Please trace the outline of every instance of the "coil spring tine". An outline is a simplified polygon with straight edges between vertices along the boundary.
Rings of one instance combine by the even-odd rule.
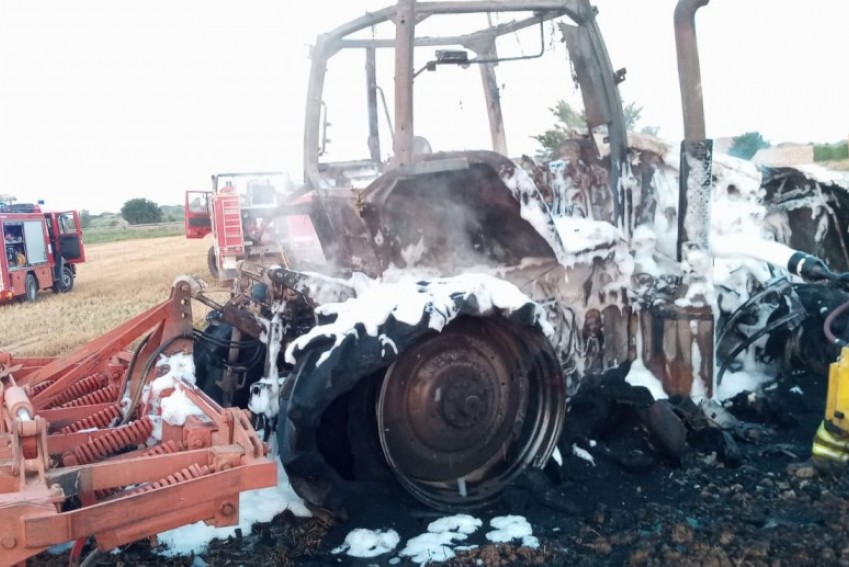
[[[141,456],[150,456],[168,454],[185,451],[185,447],[182,443],[172,440],[170,440],[153,446],[141,453]]]
[[[71,451],[63,455],[62,459],[64,466],[71,466],[89,464],[119,451],[131,445],[142,443],[152,434],[153,425],[149,417],[144,418],[114,429],[104,436],[92,440],[75,448]]]
[[[150,492],[156,489],[175,485],[190,480],[211,474],[215,470],[207,465],[192,464],[188,467],[181,470],[158,481],[152,482],[131,490],[127,495],[135,495]]]
[[[145,457],[158,455],[171,454],[184,451],[185,447],[181,442],[170,440],[163,443],[159,443],[140,453],[140,457]],[[119,486],[118,488],[103,489],[95,491],[96,498],[100,501],[111,497],[122,490]]]
[[[95,490],[94,494],[97,501],[101,501],[105,500],[118,493],[122,489],[118,488],[111,488],[107,489],[103,489]]]
[[[119,404],[115,403],[113,405],[103,409],[85,418],[83,418],[60,429],[57,433],[71,433],[86,429],[103,429],[109,427],[114,420],[121,415],[121,408]]]
[[[30,386],[30,391],[29,395],[32,397],[38,394],[54,383],[54,380],[45,380],[31,387]]]
[[[69,385],[67,389],[61,392],[55,399],[45,406],[48,409],[58,407],[63,405],[103,387],[106,383],[106,377],[102,374],[93,374],[83,378],[76,382]]]
[[[67,402],[58,407],[64,408],[81,407],[81,406],[99,404],[117,400],[118,396],[118,388],[114,385],[109,385],[93,391],[83,396]]]

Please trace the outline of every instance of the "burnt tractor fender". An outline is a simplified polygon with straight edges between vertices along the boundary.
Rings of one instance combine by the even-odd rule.
[[[428,305],[414,325],[391,314],[373,331],[360,324],[344,333],[322,335],[319,331],[295,354],[296,364],[282,391],[276,436],[282,463],[296,492],[310,504],[342,513],[352,492],[360,493],[368,481],[384,482],[391,475],[415,498],[433,508],[445,510],[475,509],[496,501],[503,487],[529,467],[542,467],[553,452],[562,429],[566,399],[564,379],[555,353],[543,331],[539,306],[531,301],[513,310],[482,309],[475,292],[452,294],[454,306],[449,317]]]

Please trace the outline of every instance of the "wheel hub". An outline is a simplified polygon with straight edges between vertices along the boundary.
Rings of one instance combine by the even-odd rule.
[[[527,330],[514,334],[515,329],[503,320],[464,318],[454,322],[441,333],[425,339],[406,351],[387,372],[377,401],[378,433],[385,457],[399,481],[417,497],[432,506],[447,508],[458,504],[466,507],[480,504],[501,490],[504,484],[518,474],[539,451],[552,447],[561,426],[565,402],[561,376],[553,354],[538,347],[547,344],[544,338]]]
[[[414,471],[417,477],[431,481],[446,481],[468,474],[485,463],[504,442],[511,422],[522,419],[523,392],[507,379],[508,369],[491,344],[480,338],[465,336],[447,336],[430,342],[414,357],[408,357],[394,368],[393,379],[386,389],[384,401],[385,438],[398,465],[405,470]]]

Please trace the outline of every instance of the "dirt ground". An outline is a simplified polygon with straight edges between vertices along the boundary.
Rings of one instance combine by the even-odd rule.
[[[587,430],[586,422],[598,416],[598,408],[582,415],[570,412],[561,446],[563,466],[551,465],[545,472],[521,477],[506,491],[502,502],[495,508],[474,514],[485,522],[495,515],[518,514],[527,517],[541,546],[535,549],[506,544],[493,545],[485,540],[483,528],[462,543],[475,546],[443,564],[455,566],[568,565],[751,565],[756,566],[849,565],[849,483],[843,478],[819,476],[807,463],[812,437],[822,416],[825,391],[825,378],[811,375],[780,376],[777,386],[762,396],[739,395],[727,407],[748,425],[725,433],[689,430],[687,448],[678,460],[664,456],[632,412],[607,412],[603,423],[593,425],[597,440],[594,465],[563,450]],[[228,541],[216,541],[200,556],[169,559],[158,556],[147,541],[125,547],[119,554],[103,556],[94,565],[177,565],[181,566],[270,565],[322,566],[327,565],[379,566],[416,564],[393,553],[364,560],[331,553],[353,528],[395,529],[403,542],[426,531],[428,523],[443,515],[423,508],[395,487],[384,486],[362,491],[350,502],[348,522],[296,518],[287,512]],[[42,555],[30,561],[35,566],[67,565],[67,555]]]

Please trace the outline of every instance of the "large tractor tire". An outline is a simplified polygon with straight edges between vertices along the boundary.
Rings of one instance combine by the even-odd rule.
[[[325,404],[321,399],[328,390],[316,374],[298,376],[291,392],[283,396],[287,414],[278,423],[278,441],[285,440],[281,455],[292,485],[309,503],[332,508],[343,505],[345,494],[360,494],[356,485],[379,486],[394,477],[407,492],[432,508],[448,511],[475,509],[493,504],[507,485],[529,467],[542,467],[554,450],[562,428],[565,411],[565,387],[561,369],[551,345],[538,329],[502,318],[458,317],[440,332],[428,332],[413,340],[389,367],[361,378],[355,387]],[[401,336],[394,339],[398,345],[406,343]]]

